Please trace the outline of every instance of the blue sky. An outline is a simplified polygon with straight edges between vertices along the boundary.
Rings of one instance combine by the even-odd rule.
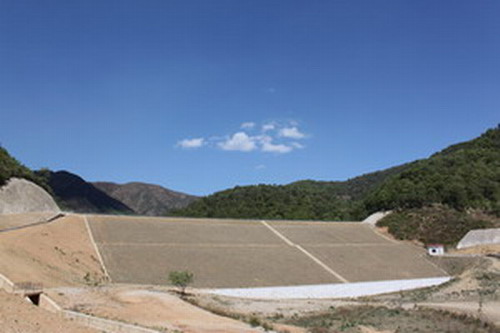
[[[475,137],[500,122],[500,1],[409,1],[276,1],[218,1],[152,1],[55,1],[0,0],[0,143],[23,163],[32,168],[66,169],[90,180],[105,180],[119,182],[144,181],[195,194],[206,194],[237,185],[264,183],[286,183],[302,179],[340,180],[425,157],[451,144]]]

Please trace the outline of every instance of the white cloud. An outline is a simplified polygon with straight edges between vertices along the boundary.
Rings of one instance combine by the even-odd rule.
[[[262,150],[263,152],[280,153],[287,153],[292,151],[293,149],[293,147],[285,145],[286,144],[274,144],[271,142],[263,142],[262,146]]]
[[[216,148],[226,151],[233,151],[248,152],[255,151],[279,154],[289,153],[296,150],[305,148],[301,140],[310,137],[299,130],[299,124],[292,120],[286,121],[269,121],[261,123],[253,122],[242,122],[239,129],[230,135],[220,136],[210,136],[206,138],[189,138],[177,142],[177,146],[186,149],[194,149],[203,147]]]
[[[275,129],[275,124],[271,123],[267,123],[262,126],[262,131],[265,132],[270,131]]]
[[[191,139],[185,139],[178,142],[177,145],[182,148],[187,149],[199,148],[205,144],[205,142],[204,138],[195,138]]]
[[[241,124],[241,128],[244,129],[250,129],[254,128],[256,124],[253,122],[245,122]]]
[[[232,137],[228,138],[224,141],[219,143],[218,145],[221,149],[229,151],[238,151],[247,152],[255,150],[257,146],[256,145],[255,138],[249,136],[243,132],[236,132]]]
[[[279,136],[282,137],[296,139],[301,139],[305,137],[305,134],[301,132],[300,132],[298,128],[294,126],[295,127],[288,127],[282,128],[279,132]]]
[[[266,168],[267,167],[263,164],[260,164],[256,166],[255,169],[258,170],[262,170]]]

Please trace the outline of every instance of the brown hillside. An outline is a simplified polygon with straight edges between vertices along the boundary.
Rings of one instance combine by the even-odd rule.
[[[132,209],[139,215],[158,216],[164,215],[171,210],[185,207],[194,201],[198,199],[198,197],[170,190],[158,185],[135,182],[124,184],[119,184],[107,182],[95,182],[93,185],[111,197],[123,203]]]

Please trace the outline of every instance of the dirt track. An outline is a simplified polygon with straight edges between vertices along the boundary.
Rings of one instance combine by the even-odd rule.
[[[167,329],[172,332],[176,330],[188,333],[195,333],[199,332],[208,333],[216,332],[225,333],[253,333],[262,332],[242,322],[224,317],[218,316],[187,303],[163,290],[148,290],[143,288],[130,286],[118,286],[95,289],[82,288],[62,288],[52,291],[51,295],[65,308],[75,308],[82,312],[96,316],[140,325],[144,327]]]

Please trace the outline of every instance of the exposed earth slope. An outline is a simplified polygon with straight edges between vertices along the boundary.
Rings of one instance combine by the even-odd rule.
[[[79,216],[67,216],[46,224],[38,225],[23,229],[0,233],[0,273],[4,274],[15,283],[26,281],[41,282],[46,287],[51,287],[65,285],[81,285],[90,284],[104,280],[104,276],[94,248],[89,237],[83,218]],[[26,223],[26,216],[23,217]]]
[[[173,209],[183,208],[199,198],[183,193],[170,190],[158,185],[135,182],[124,184],[119,184],[108,182],[94,182],[93,185],[108,195],[130,207],[134,212],[140,215],[159,216],[164,215]]]

